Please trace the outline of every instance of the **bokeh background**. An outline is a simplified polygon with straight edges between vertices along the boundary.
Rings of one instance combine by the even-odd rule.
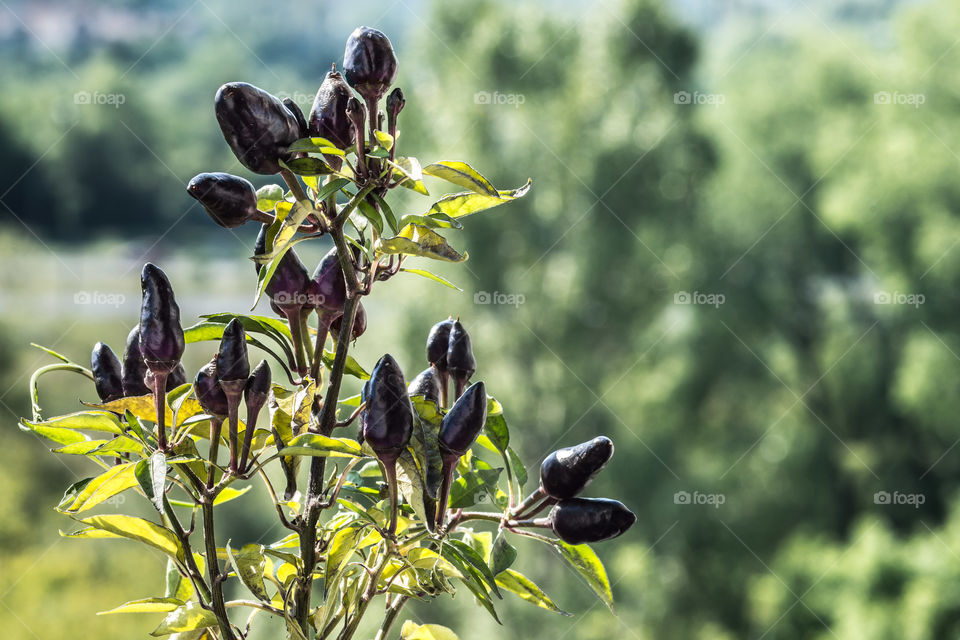
[[[425,160],[469,160],[502,189],[535,179],[528,198],[472,219],[450,242],[471,254],[466,265],[429,265],[464,288],[461,294],[417,278],[400,275],[367,302],[371,323],[356,352],[366,366],[389,348],[411,372],[421,368],[424,333],[439,318],[459,314],[473,336],[481,377],[506,406],[515,444],[532,465],[553,448],[604,433],[616,440],[617,456],[589,492],[620,497],[640,518],[624,538],[597,546],[615,585],[619,616],[612,616],[552,555],[521,543],[520,567],[576,618],[561,618],[514,599],[502,603],[503,630],[464,594],[409,615],[458,628],[464,637],[723,639],[863,638],[919,640],[960,636],[960,299],[960,4],[946,0],[691,0],[259,2],[252,0],[1,0],[0,5],[0,518],[0,628],[5,639],[143,637],[157,621],[147,616],[97,616],[93,613],[161,590],[163,560],[124,542],[68,541],[57,536],[73,524],[52,510],[64,488],[92,469],[45,453],[46,444],[15,425],[29,410],[27,379],[48,357],[28,345],[36,341],[83,361],[98,338],[119,349],[138,312],[138,270],[147,259],[161,263],[175,283],[187,323],[203,312],[248,310],[256,277],[248,260],[256,229],[220,230],[185,193],[184,186],[200,170],[242,171],[220,137],[211,103],[221,83],[243,79],[309,107],[317,86],[356,24],[385,29],[397,47],[408,105],[401,122],[403,151]],[[253,492],[227,514],[236,544],[280,538],[264,497]],[[47,378],[40,395],[51,416],[93,397],[93,387],[65,374]],[[194,369],[210,355],[200,346],[186,360]],[[319,260],[323,246],[303,251],[307,263]],[[282,637],[269,623],[255,638]],[[403,214],[429,203],[410,200]]]

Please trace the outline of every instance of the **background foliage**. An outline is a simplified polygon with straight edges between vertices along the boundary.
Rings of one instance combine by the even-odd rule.
[[[409,140],[427,140],[420,157],[468,158],[496,184],[511,185],[531,173],[537,186],[527,198],[472,222],[464,241],[471,261],[443,272],[466,290],[462,295],[440,287],[399,304],[369,300],[370,330],[356,354],[367,365],[388,346],[414,372],[426,328],[446,313],[461,316],[473,335],[482,378],[504,405],[525,460],[605,432],[617,442],[617,457],[590,493],[618,495],[641,517],[619,545],[598,548],[615,583],[620,618],[610,617],[564,567],[527,558],[521,568],[578,618],[569,621],[518,604],[502,613],[516,636],[704,638],[951,638],[960,631],[957,430],[960,339],[954,320],[960,271],[957,116],[960,112],[960,9],[952,2],[800,3],[790,8],[644,0],[598,0],[591,5],[524,2],[323,4],[291,2],[280,13],[251,2],[116,1],[97,3],[9,3],[0,19],[0,144],[0,229],[0,404],[8,428],[0,454],[0,625],[10,638],[60,637],[79,627],[103,637],[130,637],[135,620],[91,614],[152,591],[160,560],[128,547],[58,539],[56,529],[69,527],[51,508],[78,470],[42,453],[43,443],[15,430],[15,417],[27,413],[26,377],[43,357],[26,346],[31,339],[81,359],[98,338],[118,348],[137,314],[137,271],[145,259],[162,260],[189,319],[214,302],[231,311],[245,308],[254,270],[235,267],[254,241],[248,228],[226,242],[182,190],[190,176],[205,168],[239,172],[213,125],[212,94],[223,81],[243,79],[307,105],[330,60],[340,60],[343,37],[358,23],[382,26],[399,47]],[[466,596],[431,609],[431,620],[470,630],[464,637],[485,637],[491,625]],[[52,416],[94,392],[67,379],[46,387]],[[266,537],[270,513],[229,512],[247,543]],[[125,96],[120,106],[75,104],[79,91]],[[722,305],[674,303],[680,292],[724,296]],[[923,295],[923,304],[875,304],[883,294]],[[922,497],[922,504],[884,504],[877,492]],[[722,505],[685,504],[676,492],[723,498]]]

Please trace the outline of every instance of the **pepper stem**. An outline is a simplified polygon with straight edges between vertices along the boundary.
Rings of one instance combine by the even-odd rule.
[[[242,386],[239,390],[230,387],[234,386],[232,382],[228,383],[224,382],[221,386],[227,399],[228,411],[228,428],[230,455],[229,466],[230,471],[235,474],[238,472],[239,449],[238,442],[239,418],[238,412],[242,394]]]
[[[468,381],[466,378],[462,378],[458,376],[454,376],[454,385],[455,389],[454,402],[460,398],[463,393],[465,388]]]
[[[318,319],[317,334],[314,347],[313,358],[311,369],[311,377],[319,384],[319,373],[322,362],[324,347],[328,336],[330,324],[332,323],[332,319],[326,313],[318,313]]]
[[[248,401],[246,404],[247,410],[247,419],[244,438],[240,460],[239,469],[245,473],[250,470],[246,468],[254,432],[258,418],[259,413],[262,408],[262,404],[256,404]]]
[[[441,386],[441,408],[446,409],[448,404],[449,388],[449,373],[447,370],[439,371],[438,369],[438,374]]]
[[[165,389],[168,372],[153,371],[152,379],[155,404],[157,418],[158,442],[158,448],[162,451],[167,451],[166,426],[165,421],[166,415]]]
[[[387,480],[390,503],[390,520],[388,530],[391,537],[395,535],[398,521],[398,489],[396,473],[397,456],[386,459],[381,459],[381,463],[383,467],[385,479]]]
[[[540,486],[532,493],[520,504],[516,508],[512,510],[513,517],[523,517],[524,512],[532,508],[543,500],[546,494],[542,486]]]
[[[304,339],[300,317],[301,307],[286,307],[282,309],[288,322],[293,340],[294,353],[297,370],[298,375],[303,376],[307,373],[307,368],[304,355]]]
[[[441,486],[438,495],[437,504],[436,525],[435,530],[439,530],[443,527],[446,515],[450,490],[456,465],[459,457],[445,456],[443,462],[443,477]]]
[[[210,433],[210,451],[209,455],[210,467],[207,480],[207,489],[213,488],[215,477],[215,472],[219,446],[223,419],[215,416],[211,418]]]

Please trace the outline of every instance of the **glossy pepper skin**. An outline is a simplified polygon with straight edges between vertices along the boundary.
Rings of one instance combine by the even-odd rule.
[[[291,158],[286,149],[301,136],[300,125],[296,117],[278,98],[259,88],[244,82],[233,82],[222,85],[215,96],[215,113],[225,139],[236,156],[247,169],[261,175],[271,175],[280,172],[279,161]]]
[[[411,382],[408,387],[409,396],[422,395],[427,400],[440,404],[441,384],[437,373],[432,367],[426,369],[416,376]]]
[[[602,541],[617,537],[629,529],[636,522],[636,516],[619,501],[608,499],[584,498],[572,498],[561,502],[553,508],[549,516],[549,522],[554,533],[565,542],[572,545]]]
[[[541,464],[540,473],[541,487],[548,496],[560,500],[572,498],[578,495],[610,460],[614,452],[614,446],[611,440],[604,436],[599,436],[591,440],[571,447],[559,449],[550,454]]]
[[[306,268],[294,250],[290,249],[285,253],[270,282],[267,286],[266,292],[271,301],[271,306],[275,306],[284,311],[301,308],[305,301],[304,293],[310,283]],[[266,233],[268,226],[263,224],[257,238],[254,251],[257,256],[266,253]],[[262,265],[255,263],[257,274],[261,270]]]
[[[354,322],[352,334],[352,339],[355,340],[362,336],[367,327],[367,315],[361,301],[358,306]],[[342,314],[331,322],[330,330],[333,336],[339,337],[342,326]]]
[[[342,313],[346,295],[346,285],[343,272],[340,265],[335,246],[324,256],[314,272],[309,285],[309,303],[316,309],[322,312]]]
[[[217,361],[217,378],[220,383],[242,381],[246,384],[247,379],[250,375],[250,369],[245,331],[240,321],[236,317],[226,325],[221,341]]]
[[[165,391],[169,392],[179,386],[186,383],[186,373],[182,363],[178,363],[176,366],[167,376],[165,384]],[[148,389],[154,384],[154,375],[152,371],[148,370],[144,376],[144,381]]]
[[[108,402],[123,397],[123,393],[121,363],[116,355],[109,346],[102,342],[98,342],[93,348],[91,356],[91,367],[96,391],[102,402]]]
[[[228,401],[217,379],[217,358],[215,357],[199,370],[194,381],[194,388],[197,399],[204,411],[209,414],[223,419],[228,413]]]
[[[146,395],[151,392],[144,380],[147,372],[147,368],[140,350],[139,340],[140,332],[138,324],[128,334],[122,362],[122,379],[123,393],[125,397]]]
[[[199,202],[214,222],[223,228],[236,228],[257,217],[257,201],[256,190],[250,182],[242,177],[220,172],[202,173],[192,178],[187,187],[188,194]]]
[[[439,442],[442,454],[446,457],[452,457],[459,458],[469,449],[481,432],[486,421],[487,401],[484,382],[477,382],[470,386],[453,405],[449,412],[444,416],[439,433]]]
[[[476,361],[473,354],[471,340],[469,334],[458,320],[453,322],[450,330],[448,348],[446,356],[447,367],[452,377],[456,380],[468,381],[476,370]]]
[[[288,97],[283,99],[282,103],[296,119],[298,124],[300,137],[306,137],[309,135],[308,130],[308,126],[302,110],[295,101]]]
[[[453,318],[448,319],[437,323],[432,327],[428,335],[426,345],[426,353],[427,361],[439,371],[443,372],[447,370],[447,353],[449,346],[450,333],[454,323]]]
[[[347,82],[362,96],[368,101],[376,101],[383,97],[395,78],[398,64],[392,44],[386,35],[380,31],[369,27],[361,26],[354,30],[348,38],[345,49],[343,67]]]
[[[331,70],[326,75],[317,92],[309,116],[308,127],[309,135],[321,137],[331,141],[340,149],[346,149],[354,145],[354,134],[351,122],[346,113],[347,102],[354,95],[340,73]]]
[[[364,439],[384,462],[395,461],[409,442],[413,429],[413,413],[402,371],[393,357],[387,354],[379,360],[372,373],[367,391],[367,405],[362,420],[362,430]]]
[[[266,360],[261,360],[259,364],[254,368],[248,379],[244,390],[244,394],[247,405],[261,407],[265,404],[271,387],[272,377],[271,370]]]
[[[183,354],[185,346],[183,331],[180,322],[180,314],[170,282],[162,270],[148,262],[143,268],[141,276],[142,299],[140,325],[139,345],[143,358],[149,369],[167,373],[173,370]]]

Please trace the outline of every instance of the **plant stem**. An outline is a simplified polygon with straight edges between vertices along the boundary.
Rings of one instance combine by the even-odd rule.
[[[350,640],[355,633],[370,603],[376,594],[376,587],[383,572],[392,555],[391,551],[385,548],[382,557],[377,566],[367,578],[368,582],[366,587],[360,598],[356,612],[345,625],[344,629],[338,637],[338,640]]]
[[[395,536],[397,527],[398,515],[398,491],[396,471],[397,458],[390,460],[381,460],[384,472],[384,476],[387,482],[389,492],[390,508],[390,518],[388,531],[391,537]]]
[[[320,367],[322,366],[322,360],[324,348],[329,332],[329,326],[331,322],[324,313],[319,313],[318,319],[317,335],[315,341],[311,370],[310,374],[315,382],[319,380]]]
[[[304,337],[302,331],[302,325],[300,319],[300,306],[293,308],[284,308],[282,309],[287,319],[292,335],[296,366],[298,375],[302,377],[306,374],[307,370],[304,354]]]
[[[297,201],[306,206],[311,208],[309,199],[304,191],[297,178],[289,169],[281,168],[280,173],[286,183]]]
[[[521,514],[538,504],[546,495],[541,485],[532,493],[519,505],[511,509],[511,514],[515,517],[522,517]]]
[[[244,472],[249,471],[246,469],[253,437],[260,410],[262,409],[262,405],[259,406],[253,405],[249,401],[246,403],[247,411],[247,421],[245,426],[245,430],[240,461],[240,470]]]
[[[214,509],[213,504],[214,498],[213,491],[205,495],[201,505],[203,517],[204,534],[207,566],[212,590],[211,601],[213,611],[217,618],[221,632],[222,640],[236,640],[227,615],[222,588],[222,579],[219,562],[217,555],[217,549],[214,526]]]
[[[385,640],[390,629],[403,607],[409,599],[409,596],[400,596],[392,605],[387,608],[382,624],[374,640]]]
[[[444,474],[437,501],[436,528],[438,532],[443,526],[445,520],[447,509],[450,489],[452,482],[454,473],[458,458],[448,458],[443,461],[443,472]]]
[[[188,577],[193,585],[195,590],[201,598],[201,602],[210,600],[211,596],[209,589],[203,579],[192,553],[189,538],[178,519],[165,493],[163,499],[164,510],[175,534],[180,541],[184,552],[184,559],[188,573]]]
[[[229,471],[236,474],[238,470],[238,438],[239,418],[238,414],[242,391],[238,393],[234,390],[227,391],[225,388],[224,392],[227,397],[228,409],[228,425],[229,447],[230,454],[229,461]]]
[[[214,416],[211,420],[210,435],[210,451],[209,456],[210,468],[208,473],[207,484],[208,489],[212,488],[215,478],[216,467],[222,424],[222,419]]]

